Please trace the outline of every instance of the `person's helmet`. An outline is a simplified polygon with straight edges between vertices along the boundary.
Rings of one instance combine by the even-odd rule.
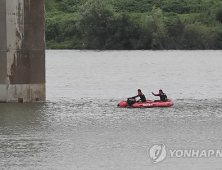
[[[138,89],[139,92],[141,92],[141,89]]]
[[[163,92],[161,89],[159,91]]]

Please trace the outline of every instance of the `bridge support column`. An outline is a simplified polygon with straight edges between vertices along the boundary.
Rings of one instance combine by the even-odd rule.
[[[45,33],[45,23],[44,19],[45,9],[45,0],[0,0],[0,102],[24,102],[45,101]]]

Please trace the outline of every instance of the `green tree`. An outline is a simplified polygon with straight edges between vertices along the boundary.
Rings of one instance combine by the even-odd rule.
[[[111,21],[112,21],[114,14],[114,12],[112,8],[106,1],[102,0],[88,0],[86,4],[85,3],[79,11],[79,12],[77,25],[80,32],[84,41],[85,41],[86,48],[99,49],[103,49],[109,36],[109,31],[112,27]]]
[[[216,27],[218,28],[214,28],[214,45],[215,49],[222,49],[222,27]]]
[[[183,48],[186,49],[194,50],[201,49],[214,49],[215,40],[215,36],[213,32],[208,28],[207,28],[202,25],[197,23],[198,24],[191,24],[186,26],[184,31],[183,38]]]
[[[57,40],[58,37],[60,37],[61,33],[59,21],[58,23],[56,20],[52,19],[46,19],[46,26],[45,33],[46,39],[47,41],[54,40],[54,41]]]
[[[221,23],[222,21],[222,8],[218,10],[216,14],[216,20]]]
[[[50,10],[51,8],[51,0],[45,0],[45,6],[46,12]]]
[[[153,7],[153,8],[151,12],[151,16],[152,16],[154,30],[153,37],[153,41],[152,43],[153,49],[164,49],[165,47],[165,43],[167,39],[167,31],[164,21],[164,17],[161,9],[159,8]]]
[[[85,0],[58,0],[56,1],[61,1],[58,7],[59,9],[65,12],[76,12],[79,8],[79,7],[85,3],[87,1]]]
[[[185,25],[186,24],[182,23],[179,19],[176,24],[170,25],[168,28],[168,40],[166,44],[168,50],[169,49],[181,49],[181,47],[182,39],[185,27]]]
[[[156,26],[152,17],[153,16],[148,15],[144,18],[143,19],[141,25],[141,34],[140,39],[142,43],[142,44],[144,47],[144,49],[152,49],[153,47],[153,41],[155,29]]]
[[[135,49],[140,49],[142,48],[140,42],[141,29],[138,22],[134,22],[136,21],[132,19],[128,13],[121,13],[120,15],[115,18],[114,24],[115,26],[113,31],[111,35],[106,44],[106,49],[122,49],[126,50]]]

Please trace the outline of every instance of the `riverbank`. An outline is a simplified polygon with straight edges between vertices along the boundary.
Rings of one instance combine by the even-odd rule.
[[[87,49],[110,50],[139,50],[143,49],[148,50],[191,50],[222,49],[222,2],[213,0],[193,0],[175,1],[171,0],[163,1],[145,0],[141,1],[137,0],[126,1],[120,0],[107,1],[97,0],[81,0],[77,2],[72,0],[46,0],[46,39],[47,49]]]

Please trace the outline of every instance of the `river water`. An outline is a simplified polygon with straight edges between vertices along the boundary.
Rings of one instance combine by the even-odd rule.
[[[185,170],[212,170],[221,169],[222,163],[222,158],[213,155],[196,157],[190,157],[180,156],[179,152],[176,156],[170,155],[170,150],[179,150],[180,152],[187,150],[213,151],[222,150],[222,89],[222,51],[70,51],[64,51],[54,50],[46,52],[47,102],[42,103],[6,104],[0,104],[0,169],[67,170]],[[117,103],[136,94],[139,87],[148,99],[155,100],[159,97],[151,96],[151,92],[157,93],[160,88],[165,92],[170,99],[174,101],[174,106],[167,108],[148,108],[134,109],[117,107]],[[165,144],[167,151],[166,159],[158,163],[153,163],[150,157],[150,147],[158,144]]]

